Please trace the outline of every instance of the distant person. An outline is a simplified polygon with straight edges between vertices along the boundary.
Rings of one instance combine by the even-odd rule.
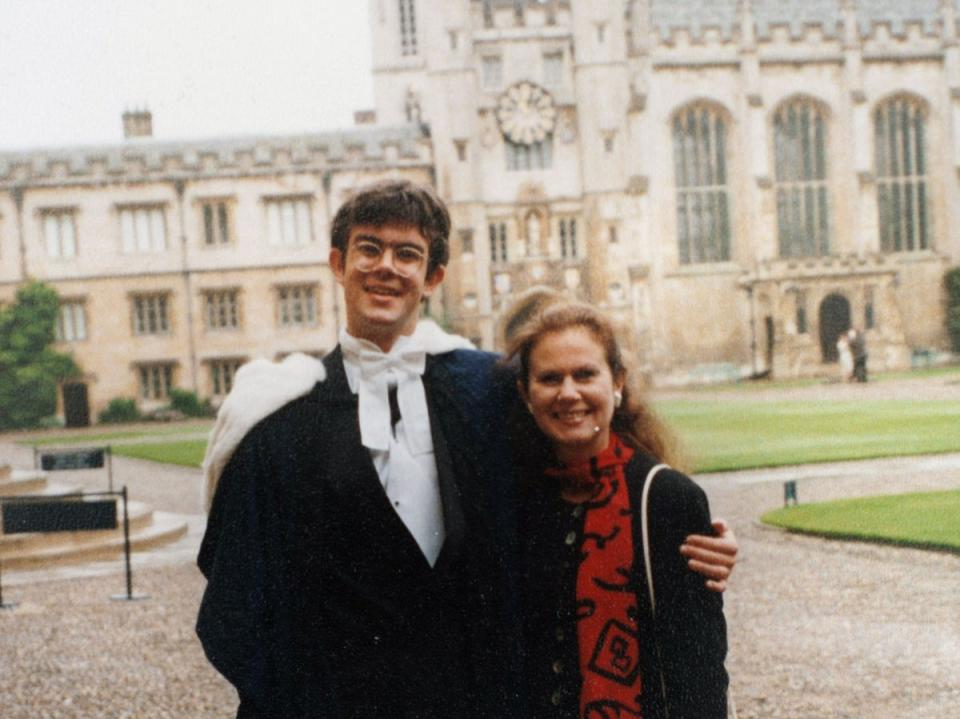
[[[690,534],[711,532],[707,496],[690,478],[666,466],[654,477],[647,473],[670,455],[661,425],[632,390],[621,350],[610,321],[596,309],[580,303],[552,303],[519,330],[509,350],[520,362],[519,388],[533,421],[519,417],[518,429],[526,473],[520,515],[525,674],[530,694],[530,719],[588,719],[617,718],[726,719],[726,630],[720,595],[710,591],[686,567],[678,550]],[[650,544],[641,537],[646,523]]]
[[[862,383],[867,382],[867,363],[868,355],[866,347],[866,340],[863,332],[852,327],[848,331],[848,339],[853,358],[853,376],[856,381]]]
[[[849,382],[853,381],[854,360],[847,332],[841,332],[838,337],[836,344],[839,359],[840,379],[843,382]]]

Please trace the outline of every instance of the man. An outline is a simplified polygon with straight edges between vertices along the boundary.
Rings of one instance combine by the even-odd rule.
[[[514,392],[512,379],[496,367],[494,355],[465,349],[462,341],[418,320],[420,305],[442,283],[448,254],[449,214],[430,189],[402,181],[390,181],[363,189],[342,206],[333,221],[330,264],[345,294],[346,322],[338,347],[323,361],[322,371],[289,393],[292,399],[247,430],[238,446],[209,450],[223,468],[197,563],[208,580],[196,627],[210,662],[236,686],[240,700],[238,718],[301,717],[429,719],[523,717],[512,561],[517,533],[513,521],[513,480],[506,423]],[[731,540],[704,538],[691,544],[693,561],[706,561],[720,589],[732,565]]]
[[[850,327],[847,334],[848,340],[853,357],[853,377],[858,382],[867,382],[867,353],[865,336],[863,332],[852,327]]]

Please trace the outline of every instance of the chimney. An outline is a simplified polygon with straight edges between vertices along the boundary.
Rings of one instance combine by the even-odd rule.
[[[124,135],[126,140],[152,137],[152,114],[148,109],[141,110],[125,111],[122,116]]]

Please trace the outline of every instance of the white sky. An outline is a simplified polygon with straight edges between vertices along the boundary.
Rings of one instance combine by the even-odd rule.
[[[121,115],[125,109],[147,107],[152,111],[154,137],[161,140],[317,131],[351,127],[353,110],[373,107],[370,40],[366,22],[367,0],[0,0],[0,149],[9,150],[82,144],[123,142]]]

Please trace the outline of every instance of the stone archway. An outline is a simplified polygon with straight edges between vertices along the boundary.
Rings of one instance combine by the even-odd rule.
[[[846,297],[838,293],[832,293],[824,298],[820,305],[819,312],[819,332],[821,348],[822,362],[827,363],[837,362],[839,358],[836,343],[839,335],[851,327],[851,313],[850,304]]]

